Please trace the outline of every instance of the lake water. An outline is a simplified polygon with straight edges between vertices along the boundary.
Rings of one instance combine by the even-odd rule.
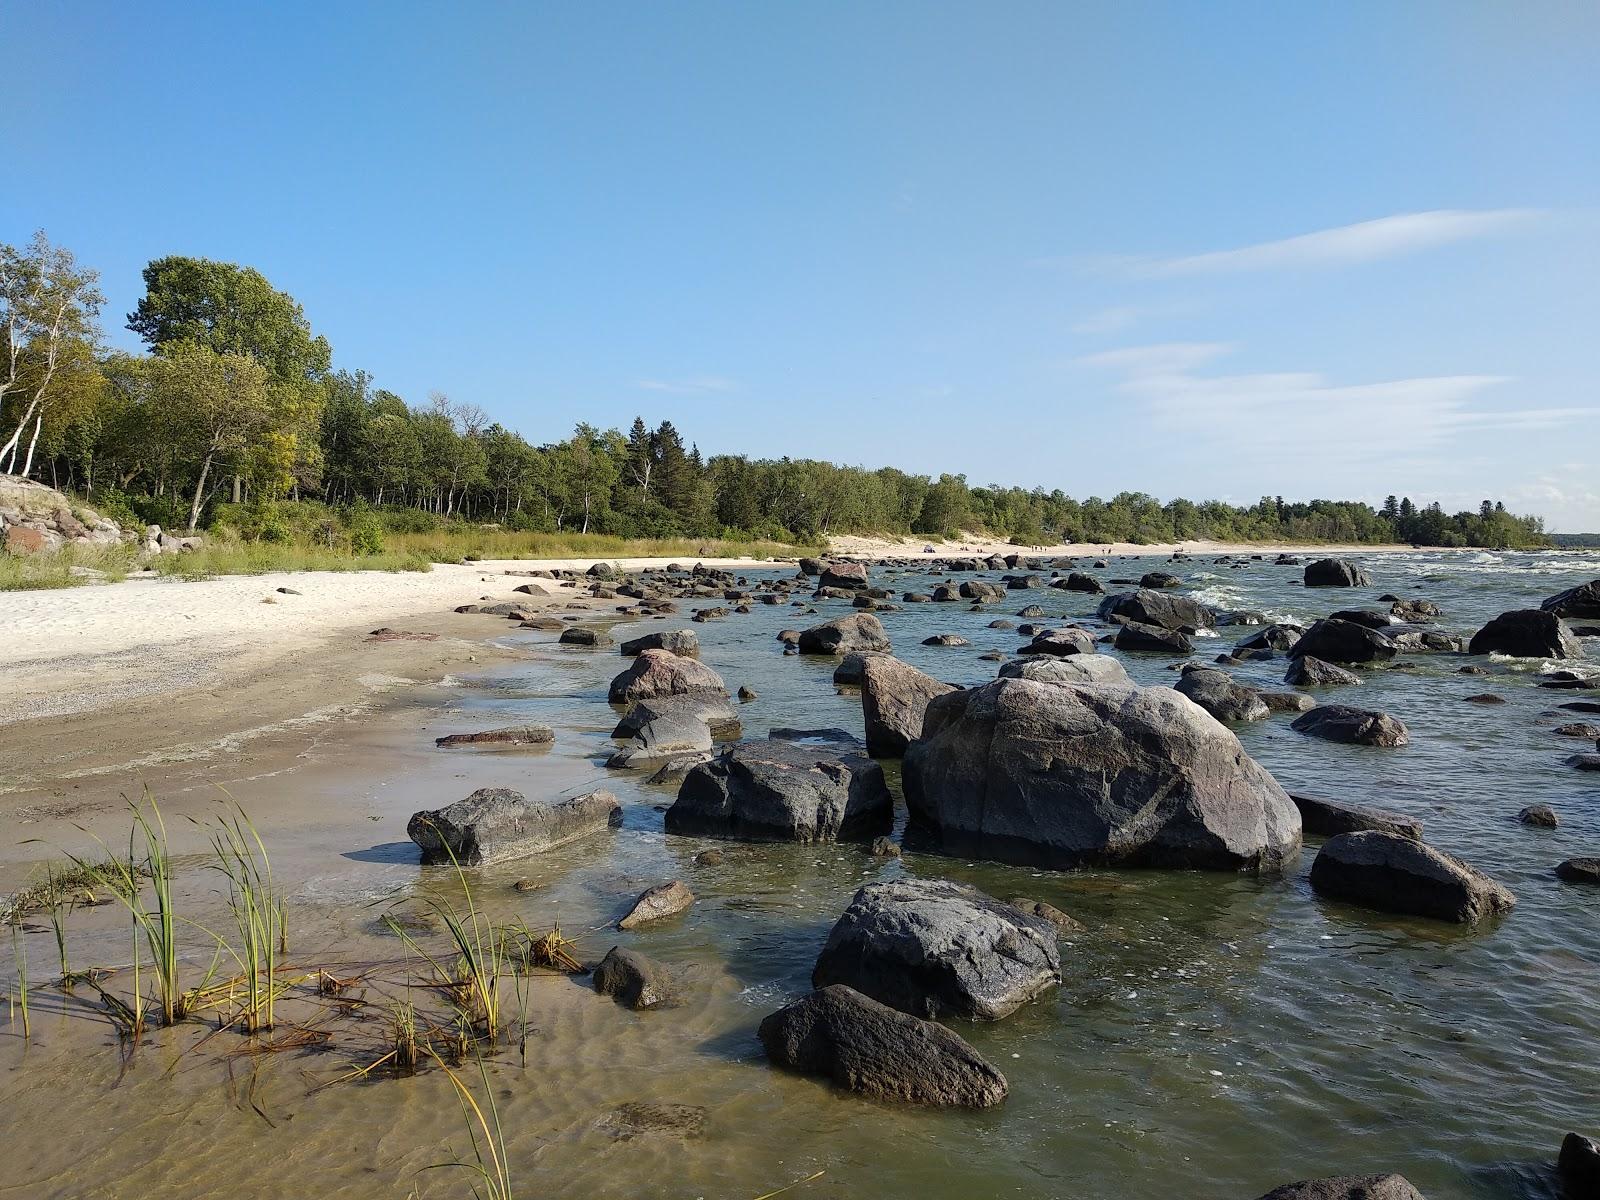
[[[683,1006],[639,1015],[590,994],[583,979],[543,978],[530,985],[528,1047],[501,1053],[488,1065],[521,1196],[751,1198],[824,1172],[785,1195],[930,1200],[982,1197],[1251,1198],[1282,1182],[1323,1174],[1400,1170],[1432,1200],[1559,1196],[1550,1166],[1566,1130],[1600,1131],[1594,1068],[1600,1053],[1600,890],[1563,885],[1550,872],[1563,858],[1600,852],[1600,778],[1562,764],[1590,744],[1553,734],[1572,695],[1538,688],[1543,663],[1409,654],[1335,697],[1400,716],[1412,742],[1399,750],[1338,746],[1292,733],[1285,715],[1238,728],[1241,743],[1287,787],[1420,817],[1430,843],[1468,859],[1517,893],[1514,912],[1474,931],[1321,901],[1306,883],[1315,842],[1283,877],[1152,871],[1048,872],[918,854],[883,862],[852,846],[744,845],[665,836],[660,812],[675,790],[600,766],[612,746],[605,684],[623,666],[616,653],[556,647],[548,633],[501,634],[528,657],[456,681],[433,710],[390,721],[377,745],[525,719],[555,727],[556,747],[541,755],[422,753],[404,770],[345,786],[351,802],[284,850],[300,959],[364,962],[403,954],[373,923],[378,899],[453,889],[447,872],[417,867],[403,840],[404,818],[425,794],[440,802],[500,783],[542,797],[610,787],[626,806],[623,829],[545,858],[483,871],[479,890],[501,916],[577,934],[586,958],[626,944],[687,971]],[[34,1045],[0,1038],[0,1127],[10,1127],[0,1194],[36,1197],[466,1196],[463,1173],[418,1170],[467,1145],[458,1107],[442,1074],[319,1087],[363,1055],[354,1032],[323,1050],[247,1060],[233,1043],[155,1036],[130,1059],[103,1026],[40,1000]],[[989,1112],[932,1112],[873,1104],[767,1066],[754,1035],[761,1018],[807,988],[816,952],[857,886],[901,874],[961,879],[1002,897],[1024,893],[1066,909],[1089,928],[1063,945],[1063,986],[1000,1023],[954,1026],[1009,1077],[1009,1100]],[[1572,555],[1466,553],[1366,555],[1371,588],[1305,590],[1298,567],[1189,561],[1171,568],[1202,602],[1302,622],[1391,593],[1439,603],[1442,629],[1468,635],[1491,617],[1600,575],[1600,560]],[[851,611],[835,600],[808,617],[783,604],[696,626],[705,662],[760,697],[741,709],[747,738],[777,726],[861,726],[860,698],[832,687],[833,661],[783,655],[775,633]],[[993,678],[985,650],[1013,652],[1024,639],[987,623],[1036,602],[1054,619],[1091,619],[1097,598],[1040,588],[972,613],[966,604],[914,605],[883,616],[900,658],[961,685]],[[645,885],[681,876],[699,899],[685,919],[623,935],[604,928]],[[79,961],[127,961],[126,925],[94,909]],[[1171,685],[1170,658],[1122,656],[1137,682]],[[1281,687],[1282,657],[1235,669],[1239,679]],[[47,976],[54,944],[38,929],[27,940],[32,976]],[[1558,830],[1521,827],[1517,811],[1540,802],[1558,811]],[[876,568],[874,584],[927,591],[926,575]],[[1198,640],[1196,658],[1212,658],[1249,629]],[[1093,572],[1106,581],[1162,565],[1148,558]],[[922,638],[947,631],[970,639],[970,648],[924,648]],[[670,618],[617,625],[618,639],[681,623]],[[716,868],[691,862],[710,844],[727,854]],[[215,884],[190,883],[194,903],[215,902]],[[1464,701],[1487,690],[1507,701],[1492,708]],[[1464,661],[1483,661],[1491,676],[1458,675]],[[507,885],[524,875],[544,886],[523,895]]]

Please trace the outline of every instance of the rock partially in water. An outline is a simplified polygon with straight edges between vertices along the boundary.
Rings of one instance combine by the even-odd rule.
[[[1509,890],[1458,858],[1407,837],[1371,830],[1338,835],[1325,843],[1314,862],[1310,876],[1311,887],[1320,894],[1380,910],[1468,924],[1510,911],[1517,901]]]
[[[564,628],[558,640],[560,644],[590,647],[599,647],[613,644],[614,638],[606,631],[589,627],[572,626]]]
[[[554,731],[547,726],[535,725],[525,725],[498,728],[491,730],[447,735],[436,739],[436,745],[441,747],[470,746],[523,747],[534,746],[546,746],[554,742]]]
[[[845,744],[808,745],[799,742],[771,739],[741,744],[720,757],[692,768],[684,778],[675,802],[666,813],[667,832],[748,840],[771,840],[809,843],[869,839],[893,827],[893,802],[881,766]]]
[[[1167,589],[1173,589],[1183,586],[1180,578],[1165,572],[1153,571],[1144,574],[1139,581],[1140,588],[1156,590]]]
[[[1087,631],[1075,626],[1068,626],[1043,631],[1036,634],[1030,643],[1019,648],[1017,654],[1022,655],[1039,655],[1057,657],[1094,654],[1096,650],[1095,638]]]
[[[869,754],[876,758],[893,758],[902,756],[910,742],[920,736],[927,704],[935,697],[957,690],[892,657],[878,656],[864,661],[862,677],[862,695],[866,743]]]
[[[879,858],[898,858],[902,856],[901,847],[890,838],[886,836],[879,836],[873,840],[868,848],[868,852],[871,856]]]
[[[1027,897],[1016,896],[1010,898],[1008,902],[1011,906],[1027,914],[1038,917],[1050,923],[1061,935],[1067,935],[1085,932],[1086,927],[1079,921],[1060,909],[1048,903]]]
[[[930,636],[922,641],[922,645],[936,647],[962,647],[971,645],[970,640],[955,634],[945,633]]]
[[[890,652],[892,646],[882,624],[877,617],[869,613],[858,613],[818,625],[801,632],[798,639],[798,647],[802,653],[824,655],[842,655],[862,651]]]
[[[631,1102],[620,1106],[596,1122],[597,1129],[620,1141],[626,1141],[642,1136],[655,1135],[687,1139],[702,1136],[707,1116],[706,1107],[686,1104],[643,1102]]]
[[[1131,683],[1126,669],[1119,660],[1108,655],[1092,653],[1075,655],[1063,658],[1037,657],[1006,663],[999,668],[998,676],[1004,678],[1018,678],[1050,683]]]
[[[643,649],[630,666],[612,679],[608,692],[609,703],[625,704],[672,695],[709,694],[715,696],[726,696],[726,685],[714,670],[692,658],[685,658],[664,649]]]
[[[619,947],[613,947],[593,972],[593,990],[602,995],[607,995],[636,1010],[654,1008],[673,1003],[675,996],[672,974],[666,967],[642,954]]]
[[[1578,770],[1588,772],[1600,771],[1600,753],[1581,753],[1572,755],[1565,760],[1566,764]]]
[[[1305,834],[1331,836],[1365,830],[1377,830],[1420,842],[1423,836],[1423,825],[1421,821],[1383,810],[1343,803],[1299,793],[1290,793],[1290,797],[1300,812]]]
[[[1600,617],[1600,578],[1559,593],[1544,600],[1540,606],[1543,610],[1563,618],[1591,618]]]
[[[649,649],[663,650],[681,657],[698,657],[700,648],[697,636],[690,630],[675,630],[655,632],[624,642],[620,649],[622,656],[634,657]]]
[[[1113,684],[1046,683],[1031,679],[1002,678],[983,686],[937,698],[929,704],[922,738],[908,748],[903,775],[910,816],[949,851],[1056,869],[1105,864],[1235,870],[1278,869],[1299,850],[1300,817],[1282,787],[1243,750],[1229,729],[1172,689]]]
[[[828,563],[821,571],[818,580],[818,588],[836,588],[846,590],[864,590],[870,586],[868,568],[864,563],[836,560]]]
[[[1314,708],[1291,723],[1291,728],[1297,732],[1335,742],[1390,748],[1409,745],[1408,731],[1400,720],[1386,713],[1343,705],[1325,705]]]
[[[1285,682],[1297,686],[1308,687],[1357,685],[1361,683],[1360,677],[1347,670],[1312,656],[1293,657],[1285,675]]]
[[[676,710],[667,712],[644,722],[626,744],[611,755],[607,762],[608,767],[623,768],[657,764],[661,759],[673,759],[708,753],[713,748],[713,738],[709,726],[690,711]]]
[[[840,1087],[879,1100],[927,1105],[983,1108],[999,1104],[1009,1091],[1005,1077],[953,1031],[882,1004],[845,985],[833,985],[816,990],[764,1019],[758,1035],[771,1062],[792,1070],[828,1078]]]
[[[699,692],[664,696],[637,701],[612,730],[611,737],[618,739],[634,738],[653,723],[669,718],[693,719],[707,726],[715,738],[736,738],[740,731],[740,719],[738,713],[725,697],[712,692]]]
[[[1261,1196],[1257,1200],[1426,1200],[1403,1176],[1391,1173],[1357,1176],[1343,1176],[1309,1180],[1281,1186]]]
[[[1564,1138],[1558,1157],[1557,1167],[1566,1191],[1566,1196],[1572,1200],[1593,1200],[1600,1195],[1600,1145],[1595,1139],[1570,1131]]]
[[[418,812],[409,819],[407,834],[420,848],[423,863],[450,862],[452,854],[461,865],[481,865],[510,860],[550,850],[591,834],[621,825],[621,805],[611,792],[598,791],[554,803],[529,802],[522,794],[507,788],[484,788],[440,810]]]
[[[1104,588],[1095,577],[1073,570],[1063,577],[1052,581],[1051,587],[1058,589],[1090,594],[1103,594]]]
[[[1467,648],[1470,654],[1499,653],[1513,657],[1530,658],[1573,659],[1585,657],[1582,647],[1554,612],[1538,609],[1524,609],[1503,613],[1493,619],[1473,636]]]
[[[1248,650],[1266,650],[1287,651],[1299,640],[1304,631],[1300,626],[1286,623],[1274,623],[1259,629],[1249,636],[1235,643],[1235,653]]]
[[[1397,648],[1389,638],[1379,632],[1349,621],[1326,619],[1314,623],[1288,651],[1289,657],[1298,659],[1310,656],[1332,663],[1354,663],[1386,661],[1396,656]]]
[[[1300,713],[1309,711],[1315,707],[1315,702],[1311,697],[1299,692],[1261,691],[1257,695],[1270,711],[1276,713]]]
[[[1559,818],[1553,809],[1546,805],[1534,805],[1523,808],[1518,815],[1518,819],[1522,824],[1545,828],[1556,828],[1559,824]]]
[[[1129,621],[1122,624],[1115,634],[1114,647],[1123,651],[1185,655],[1193,652],[1194,644],[1185,633],[1156,626]]]
[[[1600,885],[1600,857],[1576,857],[1564,861],[1555,868],[1555,875],[1566,882],[1593,885]]]
[[[629,930],[649,923],[681,915],[691,907],[695,898],[691,890],[680,880],[675,879],[647,889],[637,898],[627,914],[618,921],[618,929]]]
[[[1137,591],[1112,594],[1104,599],[1096,609],[1100,620],[1120,620],[1155,626],[1181,633],[1189,633],[1216,627],[1216,615],[1208,607],[1189,597],[1142,588]]]
[[[1304,572],[1304,586],[1309,587],[1351,587],[1370,586],[1371,579],[1367,572],[1348,560],[1336,558],[1323,558],[1306,565]]]
[[[1186,667],[1174,689],[1193,701],[1219,721],[1230,722],[1247,722],[1267,718],[1270,710],[1255,690],[1237,683],[1224,672],[1208,667]]]
[[[973,1020],[999,1020],[1060,982],[1060,960],[1054,928],[1046,920],[1024,913],[969,886],[942,880],[904,879],[861,887],[832,930],[812,972],[813,987],[844,984],[896,1009],[929,1019],[952,1017]]]

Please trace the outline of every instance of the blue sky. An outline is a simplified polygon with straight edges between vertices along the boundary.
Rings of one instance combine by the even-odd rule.
[[[18,241],[39,226],[101,270],[116,342],[148,258],[180,252],[252,264],[300,300],[337,360],[418,403],[436,388],[544,441],[576,423],[671,419],[706,452],[809,456],[1107,496],[1124,489],[1248,502],[1262,495],[1438,499],[1454,510],[1492,495],[1567,532],[1600,528],[1600,9],[1585,3],[1094,4],[809,3],[225,5],[12,4],[4,20],[11,96],[0,239]]]

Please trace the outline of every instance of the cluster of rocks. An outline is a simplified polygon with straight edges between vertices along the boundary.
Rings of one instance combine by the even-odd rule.
[[[0,475],[0,548],[13,555],[35,554],[55,551],[66,545],[114,545],[130,539],[116,522],[70,499],[62,493],[39,483],[10,475]]]

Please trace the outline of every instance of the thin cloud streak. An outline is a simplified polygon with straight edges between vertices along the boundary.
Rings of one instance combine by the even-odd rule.
[[[1446,209],[1394,215],[1237,248],[1169,258],[1125,258],[1118,260],[1127,273],[1140,278],[1168,278],[1301,268],[1332,267],[1382,260],[1463,241],[1495,235],[1532,222],[1544,214],[1535,209],[1464,210]]]
[[[737,389],[737,381],[717,376],[696,376],[676,380],[662,379],[642,379],[637,381],[636,386],[643,390],[685,395],[696,394],[730,392]]]

